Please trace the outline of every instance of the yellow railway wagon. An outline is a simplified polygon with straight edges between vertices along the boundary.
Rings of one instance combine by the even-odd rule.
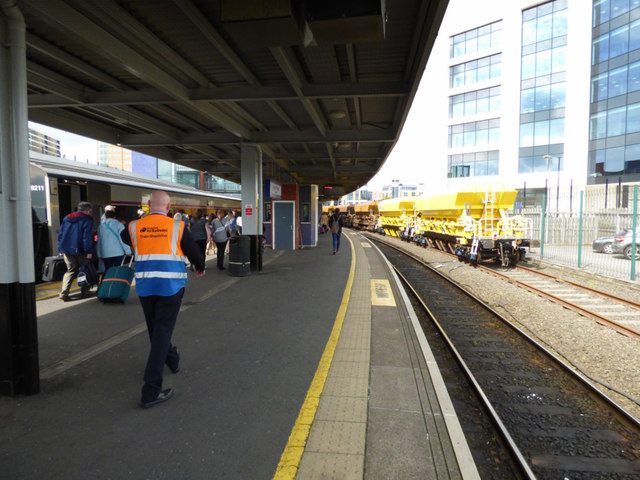
[[[414,217],[414,203],[415,199],[410,200],[402,199],[389,199],[378,202],[378,209],[379,213],[378,222],[379,228],[383,230],[385,234],[393,236],[399,237],[401,233],[405,231],[409,225],[410,218]]]
[[[513,264],[526,255],[525,247],[536,246],[536,242],[532,242],[527,238],[528,226],[522,218],[510,215],[517,193],[515,189],[503,184],[472,184],[457,192],[438,196],[418,198],[415,202],[416,215],[413,221],[411,235],[415,242],[453,252],[462,260],[475,262],[490,258],[501,261],[503,265]]]
[[[374,231],[376,222],[378,218],[378,202],[368,202],[355,205],[354,207],[355,213],[355,217],[353,220],[353,228],[362,229],[370,231]]]

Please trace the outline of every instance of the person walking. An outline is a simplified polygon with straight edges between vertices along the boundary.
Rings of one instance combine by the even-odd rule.
[[[228,223],[228,227],[230,235],[231,236],[233,236],[238,235],[237,220],[235,214],[233,210],[229,210],[227,215]]]
[[[224,256],[228,238],[227,233],[227,228],[223,222],[225,215],[224,210],[217,210],[217,218],[214,218],[212,222],[213,236],[217,252],[217,268],[221,270],[225,270],[224,265],[223,267]]]
[[[90,214],[92,208],[90,203],[82,201],[77,206],[77,211],[65,216],[61,224],[58,235],[58,251],[63,255],[67,270],[63,277],[61,291],[59,295],[60,299],[66,302],[71,300],[69,293],[73,280],[77,277],[80,269],[84,264],[91,260],[94,250],[93,227],[93,219]],[[81,298],[91,297],[90,286],[85,286],[81,288]]]
[[[185,254],[195,267],[196,276],[201,277],[205,275],[205,262],[184,221],[173,219],[167,216],[170,208],[170,197],[165,191],[157,190],[152,193],[149,202],[149,212],[145,217],[131,222],[121,233],[122,240],[132,247],[135,257],[135,270],[136,288],[144,314],[151,345],[144,374],[144,382],[141,393],[140,407],[149,408],[170,399],[174,393],[172,389],[162,389],[164,364],[174,373],[180,371],[180,356],[176,347],[170,342],[181,305],[187,281],[187,273],[185,265]]]
[[[344,226],[344,222],[343,218],[340,214],[339,208],[335,208],[334,212],[329,218],[328,224],[330,229],[332,233],[333,243],[333,254],[339,253],[342,228]]]
[[[206,216],[206,212],[202,209],[198,209],[195,218],[191,220],[191,227],[190,229],[192,237],[200,249],[202,255],[206,260],[206,247],[210,237],[210,228]],[[193,271],[193,264],[191,267]]]
[[[99,260],[103,261],[105,272],[112,266],[121,266],[125,255],[131,255],[131,250],[129,246],[123,243],[120,234],[125,227],[121,222],[116,219],[115,211],[109,210],[105,212],[105,220],[98,228],[98,234],[97,253]]]

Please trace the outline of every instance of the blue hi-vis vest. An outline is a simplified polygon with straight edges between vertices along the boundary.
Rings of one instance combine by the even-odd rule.
[[[135,258],[135,268],[136,290],[139,296],[170,296],[175,294],[187,284],[187,275],[184,254],[180,246],[184,225],[183,221],[173,219],[163,215],[152,214],[138,220],[132,221],[129,225],[129,231],[132,241]]]

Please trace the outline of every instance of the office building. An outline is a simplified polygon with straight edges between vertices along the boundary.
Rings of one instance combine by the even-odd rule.
[[[119,169],[125,171],[132,172],[132,153],[130,150],[117,146],[98,141],[97,143],[98,153],[98,165]]]
[[[29,150],[40,153],[56,157],[61,157],[60,142],[58,139],[31,128],[28,129],[29,146]]]
[[[430,157],[447,159],[447,190],[458,189],[472,182],[503,182],[534,195],[553,187],[586,185],[589,175],[589,122],[591,70],[592,2],[583,0],[557,0],[544,2],[527,0],[477,2],[468,0],[453,0],[450,4],[425,75],[430,78],[433,102],[434,117],[439,120],[430,131]],[[447,94],[436,98],[436,90]]]

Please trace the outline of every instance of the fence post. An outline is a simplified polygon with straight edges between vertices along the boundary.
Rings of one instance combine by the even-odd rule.
[[[545,224],[546,216],[546,193],[544,193],[542,198],[541,229],[541,239],[540,256],[542,260],[544,253]]]
[[[581,268],[582,240],[583,218],[583,203],[584,189],[580,193],[580,204],[579,221],[578,244],[578,265],[577,263],[578,268]]]
[[[637,217],[637,211],[638,189],[638,185],[634,185],[633,213],[632,226],[633,224],[632,242],[631,251],[632,255],[631,262],[631,280],[635,282],[636,258],[636,239]]]

